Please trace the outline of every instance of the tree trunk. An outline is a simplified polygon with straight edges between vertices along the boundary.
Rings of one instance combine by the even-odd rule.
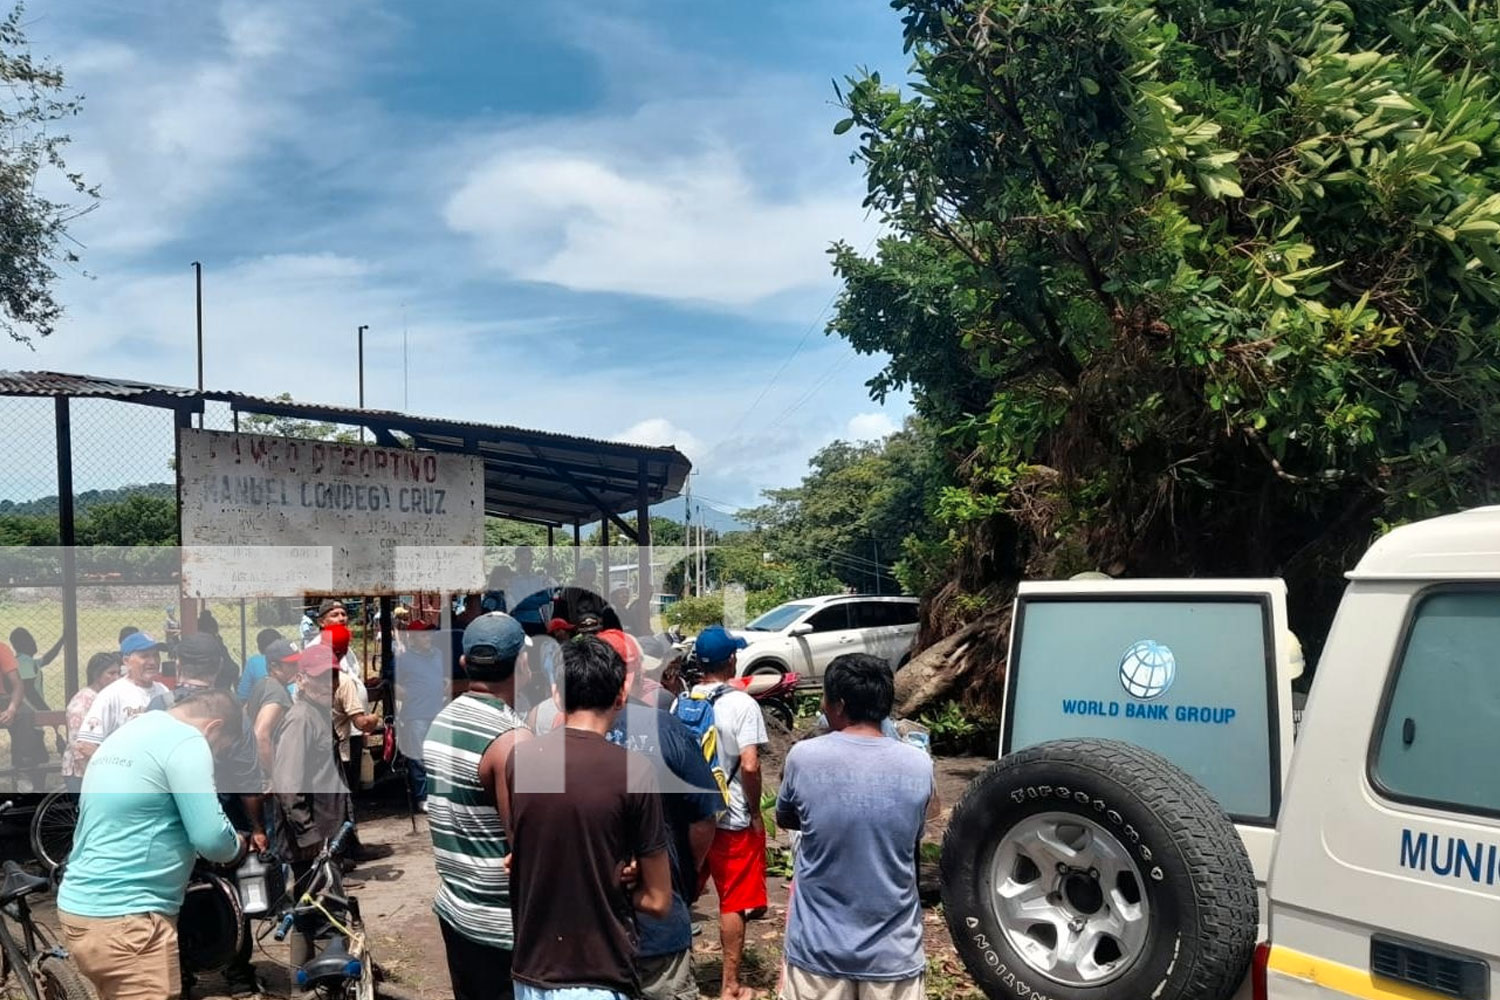
[[[1003,683],[1005,651],[1011,616],[1011,608],[1008,602],[1002,609],[989,613],[922,651],[897,672],[895,679],[895,715],[912,719],[976,681],[980,681],[988,688],[998,691]]]

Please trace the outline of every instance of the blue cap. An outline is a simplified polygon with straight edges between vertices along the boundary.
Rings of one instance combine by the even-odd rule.
[[[526,638],[522,626],[511,616],[502,612],[491,612],[475,618],[464,630],[462,638],[462,650],[467,662],[472,665],[489,665],[515,659],[519,655]]]
[[[167,649],[166,645],[141,632],[136,632],[128,636],[120,644],[120,654],[124,655],[152,650],[163,651]]]
[[[721,663],[730,659],[736,651],[748,647],[748,642],[744,638],[732,636],[723,626],[715,625],[704,629],[696,638],[693,649],[694,658],[701,662],[711,664]]]

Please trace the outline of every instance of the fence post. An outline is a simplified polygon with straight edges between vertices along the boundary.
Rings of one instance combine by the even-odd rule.
[[[651,606],[653,586],[651,549],[652,541],[650,518],[648,472],[646,460],[641,458],[638,462],[637,504],[637,548],[638,598],[642,619],[632,624],[644,634],[651,631]]]
[[[76,559],[76,534],[73,480],[71,429],[69,399],[65,396],[56,396],[55,401],[56,460],[58,483],[59,520],[59,539],[62,550],[62,565],[65,696],[69,701],[79,688],[78,615]]]

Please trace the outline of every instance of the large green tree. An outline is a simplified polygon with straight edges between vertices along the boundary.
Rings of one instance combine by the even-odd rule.
[[[927,512],[946,473],[939,460],[938,444],[923,422],[915,420],[881,441],[856,443],[834,441],[811,457],[809,471],[798,486],[766,491],[764,505],[741,512],[738,517],[758,529],[758,545],[775,559],[823,578],[831,577],[860,590],[894,592],[906,587],[921,590],[928,581],[929,567],[924,544],[937,536]]]
[[[79,113],[83,100],[65,88],[62,72],[55,65],[33,58],[26,40],[22,6],[16,5],[0,23],[0,331],[22,344],[51,334],[63,311],[53,292],[58,266],[75,264],[79,258],[68,236],[68,226],[97,203],[98,192],[68,168],[63,155],[69,139],[61,124]],[[54,200],[72,195],[73,201]]]
[[[910,387],[918,412],[945,431],[956,479],[937,511],[958,533],[946,597],[1000,590],[1014,578],[1100,568],[1123,574],[1285,574],[1305,637],[1320,635],[1339,575],[1382,524],[1472,504],[1493,496],[1500,429],[1500,14],[1494,3],[1295,0],[1114,0],[896,0],[914,69],[904,93],[869,73],[852,78],[840,93],[868,181],[867,204],[891,229],[871,257],[839,245],[834,263],[846,286],[832,328],[862,351],[890,353],[874,394]]]

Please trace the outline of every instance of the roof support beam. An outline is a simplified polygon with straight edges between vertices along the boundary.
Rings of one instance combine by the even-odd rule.
[[[543,464],[551,468],[557,476],[572,487],[589,502],[593,504],[608,521],[618,527],[622,534],[633,542],[637,540],[636,532],[614,512],[591,490],[576,479],[567,469],[552,465],[541,453],[539,449],[533,447],[532,451]]]

